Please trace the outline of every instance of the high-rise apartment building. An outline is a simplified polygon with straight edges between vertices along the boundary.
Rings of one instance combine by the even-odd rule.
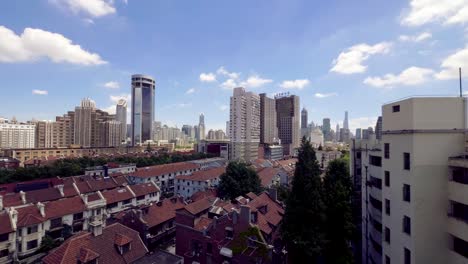
[[[54,147],[54,130],[55,122],[45,121],[37,121],[32,123],[35,124],[35,148],[50,148]]]
[[[199,141],[204,140],[206,136],[205,125],[204,115],[202,112],[199,117],[198,131],[198,135],[197,140]]]
[[[278,136],[283,146],[284,155],[294,155],[295,149],[299,147],[300,141],[300,106],[299,97],[295,95],[289,95],[278,95],[275,97],[276,103],[277,122],[278,132]]]
[[[124,99],[120,99],[117,104],[116,107],[116,111],[115,120],[120,122],[121,129],[120,136],[121,137],[120,140],[121,142],[127,140],[126,134],[127,124],[127,101]]]
[[[195,133],[194,128],[190,125],[183,125],[182,128],[182,132],[189,138],[193,140],[194,138],[195,140]]]
[[[68,147],[74,143],[74,122],[75,112],[69,111],[68,113],[62,116],[57,116],[53,128],[54,129],[53,134],[53,147]]]
[[[376,121],[375,131],[376,137],[378,140],[382,139],[382,118],[383,117],[379,116],[377,122]]]
[[[304,107],[301,112],[301,128],[304,129],[308,128],[308,112]]]
[[[0,148],[34,148],[35,144],[35,124],[26,124],[20,123],[15,120],[9,121],[5,119],[0,119]]]
[[[323,121],[322,127],[322,131],[324,135],[324,140],[327,141],[332,141],[333,139],[333,137],[331,135],[331,123],[330,118],[324,118]]]
[[[121,139],[122,139],[121,133],[123,132],[122,127],[120,121],[112,120],[109,121],[99,122],[100,129],[99,127],[100,139],[100,146],[103,147],[117,147],[121,145],[122,143]]]
[[[229,137],[229,129],[230,125],[229,121],[226,121],[226,137],[230,138]]]
[[[369,263],[468,263],[468,195],[468,166],[467,145],[468,103],[466,98],[444,97],[417,97],[386,104],[382,108],[382,140],[376,140],[376,134],[369,134],[370,139],[357,142],[351,152],[353,165],[359,152],[363,160],[361,173],[362,177],[363,212],[362,216],[363,260],[367,259]]]
[[[244,88],[238,87],[233,90],[233,95],[230,99],[230,139],[231,143],[230,150],[230,159],[235,160],[241,160],[248,161],[256,159],[258,156],[258,150],[260,139],[260,96],[252,92],[246,92]]]
[[[269,98],[264,92],[258,96],[260,96],[260,143],[265,144],[271,144],[277,142],[278,140],[277,115],[276,112],[276,103],[275,99]]]
[[[151,140],[153,136],[153,123],[155,115],[154,110],[155,84],[155,80],[150,76],[138,74],[132,76],[132,109],[131,113],[132,117],[132,130],[131,141],[133,145],[138,145],[143,143],[148,140]]]
[[[92,141],[92,117],[93,113],[96,109],[95,102],[88,98],[82,99],[80,106],[75,107],[74,126],[74,143],[83,147],[90,147],[92,144],[91,139]]]

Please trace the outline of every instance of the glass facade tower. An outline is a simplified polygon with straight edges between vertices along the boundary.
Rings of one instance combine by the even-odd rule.
[[[132,145],[138,145],[152,139],[153,132],[154,110],[155,82],[154,78],[150,77],[151,76],[136,74],[138,75],[132,75],[132,134]]]

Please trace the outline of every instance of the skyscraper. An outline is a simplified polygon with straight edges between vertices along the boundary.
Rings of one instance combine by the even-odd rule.
[[[53,135],[55,122],[45,121],[37,121],[32,123],[36,124],[35,125],[35,148],[52,148],[53,146]]]
[[[308,112],[304,107],[301,112],[301,128],[303,129],[308,127]]]
[[[230,159],[235,160],[241,160],[248,161],[256,159],[258,156],[258,148],[260,140],[260,96],[252,92],[246,92],[244,88],[238,87],[233,90],[233,95],[230,99],[230,139],[231,143],[230,150]]]
[[[357,128],[356,130],[355,139],[361,139],[362,135],[361,132],[362,134],[362,129],[361,128]]]
[[[377,121],[376,123],[375,130],[376,138],[377,140],[381,140],[382,138],[382,116],[379,116]]]
[[[137,145],[143,143],[147,140],[151,140],[153,135],[154,110],[155,82],[154,78],[146,75],[137,74],[132,76],[132,113],[131,111],[132,118],[132,144]]]
[[[199,117],[199,123],[198,128],[199,130],[198,141],[204,140],[206,136],[205,127],[204,115],[202,112]]]
[[[282,95],[283,94],[275,96],[276,104],[277,120],[278,132],[278,136],[283,146],[284,155],[294,155],[294,149],[299,147],[300,135],[300,106],[299,97],[295,95],[288,95],[290,94]]]
[[[337,143],[338,142],[342,141],[341,140],[340,135],[341,137],[340,127],[338,123],[336,126],[335,134]]]
[[[126,141],[126,137],[127,119],[127,103],[125,99],[120,99],[117,104],[116,107],[116,114],[115,119],[120,122],[121,129],[120,138],[120,142],[125,141]]]
[[[259,95],[260,97],[260,143],[265,144],[271,144],[278,140],[277,116],[276,113],[276,103],[274,99],[270,98],[264,93],[263,93]]]
[[[96,106],[94,101],[88,98],[84,98],[81,102],[81,104],[75,108],[74,123],[74,139],[73,143],[80,146],[85,147],[92,147],[92,115],[95,110]]]
[[[324,118],[323,121],[322,127],[322,131],[324,136],[324,140],[327,141],[331,141],[334,139],[331,136],[331,123],[330,118]]]
[[[343,124],[343,128],[346,129],[350,130],[349,129],[348,116],[348,111],[345,111],[345,116]]]

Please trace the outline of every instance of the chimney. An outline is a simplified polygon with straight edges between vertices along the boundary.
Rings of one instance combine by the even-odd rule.
[[[42,217],[45,217],[45,205],[43,203],[39,202],[38,201],[37,206],[38,208]]]
[[[241,205],[240,210],[240,222],[247,223],[245,224],[250,224],[251,220],[250,221],[251,215],[251,210],[249,206],[245,205]]]
[[[64,185],[57,185],[56,187],[59,191],[62,197],[66,196],[64,194]]]
[[[11,223],[14,231],[15,230],[16,230],[17,223],[18,219],[18,212],[13,208],[11,208],[10,211]]]
[[[102,235],[103,229],[102,224],[92,225],[91,227],[94,238],[95,237]]]
[[[20,196],[23,204],[26,204],[26,196],[25,192],[21,191],[19,192],[20,194]]]
[[[0,195],[0,211],[3,210],[3,196]]]
[[[87,206],[88,202],[88,195],[87,194],[83,194],[82,197],[83,201]]]
[[[275,188],[270,188],[269,190],[268,188],[268,193],[270,197],[273,201],[277,201],[277,189]]]

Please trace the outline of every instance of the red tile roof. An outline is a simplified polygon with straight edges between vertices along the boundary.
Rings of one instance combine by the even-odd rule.
[[[175,198],[165,199],[160,202],[148,207],[148,213],[143,214],[142,218],[147,223],[149,227],[153,227],[165,222],[171,219],[174,219],[176,210],[184,208],[185,204],[179,199]]]
[[[123,235],[124,234],[116,233],[114,239],[114,244],[118,246],[122,246],[127,244],[133,241],[132,240],[132,239],[127,236]]]
[[[269,195],[264,192],[254,199],[247,204],[252,210],[256,210],[258,213],[258,225],[262,232],[269,234],[273,231],[270,225],[277,227],[281,221],[284,213],[283,207],[277,202],[271,199]],[[261,210],[266,204],[266,212],[262,213],[263,210]]]
[[[189,170],[198,169],[199,165],[191,163],[185,162],[177,162],[179,163],[174,163],[168,164],[158,165],[147,167],[137,169],[135,172],[129,174],[132,176],[137,177],[146,178],[163,175],[164,174],[172,173]]]
[[[262,168],[262,169],[258,171],[258,175],[261,181],[262,186],[266,187],[271,185],[274,178],[278,173],[278,169],[271,167],[265,167],[267,168]]]
[[[49,219],[77,213],[85,211],[86,209],[85,205],[83,201],[79,195],[74,197],[66,198],[59,200],[45,203],[45,218]]]
[[[26,199],[27,203],[33,203],[49,201],[57,200],[62,198],[60,191],[56,188],[51,187],[53,188],[42,189],[31,191],[26,192]]]
[[[205,229],[211,224],[213,220],[209,218],[203,216],[199,218],[197,218],[195,224],[194,229],[201,231]]]
[[[23,202],[22,202],[20,193],[10,193],[3,195],[3,206],[6,207],[12,207],[16,206],[23,205]]]
[[[256,193],[250,192],[246,194],[247,197],[252,200],[256,198],[258,196],[255,194]]]
[[[46,257],[42,259],[43,263],[48,264],[76,263],[79,256],[81,256],[81,248],[92,249],[93,254],[98,256],[98,263],[104,263],[121,264],[132,263],[143,257],[148,251],[139,236],[138,232],[118,223],[115,223],[104,228],[102,234],[98,236],[93,236],[93,234],[86,232],[82,232],[68,239],[60,246],[49,253]],[[131,245],[130,250],[122,255],[119,253],[115,246],[116,234],[131,240]]]
[[[5,234],[10,233],[14,231],[12,226],[11,223],[9,216],[6,211],[4,211],[0,213],[0,234]]]
[[[46,221],[46,218],[41,215],[37,205],[34,204],[23,207],[15,208],[18,212],[18,218],[17,227],[25,227],[42,223],[42,222]]]
[[[90,249],[86,248],[81,248],[80,250],[78,259],[79,259],[81,263],[86,263],[95,259],[99,257],[99,254],[95,252]]]
[[[125,187],[120,187],[122,188],[117,188],[115,189],[102,192],[102,194],[106,200],[108,204],[122,201],[133,198],[133,194]]]
[[[216,189],[208,189],[204,191],[199,191],[193,194],[190,198],[190,200],[195,201],[193,202],[198,201],[206,197],[217,197],[217,193]]]
[[[217,199],[218,198],[212,197],[206,197],[200,200],[189,204],[185,206],[185,209],[190,213],[194,215],[195,215],[201,212],[210,208],[214,203]]]
[[[159,188],[152,183],[141,183],[143,184],[139,184],[131,185],[130,187],[135,194],[136,196],[140,196],[145,195],[152,193],[159,192]]]
[[[199,181],[203,181],[212,180],[218,178],[224,173],[225,173],[226,168],[224,167],[220,167],[218,168],[214,168],[206,170],[202,170],[194,172],[190,175],[180,175],[176,176],[176,179],[186,180]]]

